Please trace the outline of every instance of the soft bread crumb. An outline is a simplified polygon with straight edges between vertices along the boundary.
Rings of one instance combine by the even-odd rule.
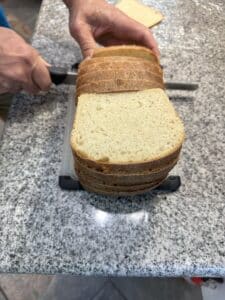
[[[79,97],[78,102],[74,126],[71,136],[71,143],[73,151],[88,159],[98,161],[106,161],[110,163],[134,163],[150,161],[155,159],[159,159],[175,151],[181,146],[184,139],[184,128],[181,121],[164,91],[160,89],[151,89],[142,91],[134,92],[95,94],[84,94]]]

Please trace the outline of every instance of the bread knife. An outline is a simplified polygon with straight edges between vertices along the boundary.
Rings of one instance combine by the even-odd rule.
[[[77,76],[77,71],[75,70],[68,70],[67,68],[61,67],[51,66],[50,68],[49,66],[49,71],[52,82],[56,85],[64,84],[69,85],[75,85]],[[165,82],[165,85],[166,89],[175,90],[186,90],[193,91],[198,89],[198,83],[194,83],[188,82],[190,83],[184,82]]]

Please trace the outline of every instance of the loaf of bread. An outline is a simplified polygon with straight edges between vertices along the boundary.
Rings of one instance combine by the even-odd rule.
[[[151,190],[164,181],[170,171],[174,167],[178,160],[184,139],[184,127],[172,104],[169,100],[164,90],[163,75],[158,59],[153,52],[143,47],[131,46],[117,46],[96,50],[92,58],[81,63],[78,74],[77,87],[77,106],[74,124],[71,134],[71,145],[74,157],[76,171],[79,179],[84,188],[95,193],[118,196],[139,194]]]

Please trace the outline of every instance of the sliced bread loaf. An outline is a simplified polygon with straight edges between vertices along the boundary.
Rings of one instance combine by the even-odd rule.
[[[107,195],[117,196],[141,194],[150,190],[159,185],[166,177],[178,160],[184,137],[184,130],[183,125],[164,91],[163,74],[158,59],[152,51],[143,47],[131,46],[118,46],[98,49],[94,53],[93,58],[82,62],[79,68],[77,83],[77,98],[78,104],[73,129],[71,135],[71,144],[75,161],[75,167],[80,181],[84,188],[92,192]]]

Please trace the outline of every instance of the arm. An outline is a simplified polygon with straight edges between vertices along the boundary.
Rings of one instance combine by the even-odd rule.
[[[0,94],[5,93],[15,93],[24,90],[30,93],[37,93],[41,90],[46,90],[51,86],[51,81],[47,67],[47,63],[41,58],[36,50],[29,45],[17,34],[12,30],[4,27],[0,27]]]
[[[63,0],[69,9],[70,15],[70,30],[71,34],[79,43],[83,53],[84,57],[91,56],[96,45],[96,42],[106,46],[122,44],[136,44],[145,46],[153,50],[159,56],[159,52],[157,44],[151,32],[148,28],[128,17],[114,6],[109,4],[104,0]]]

